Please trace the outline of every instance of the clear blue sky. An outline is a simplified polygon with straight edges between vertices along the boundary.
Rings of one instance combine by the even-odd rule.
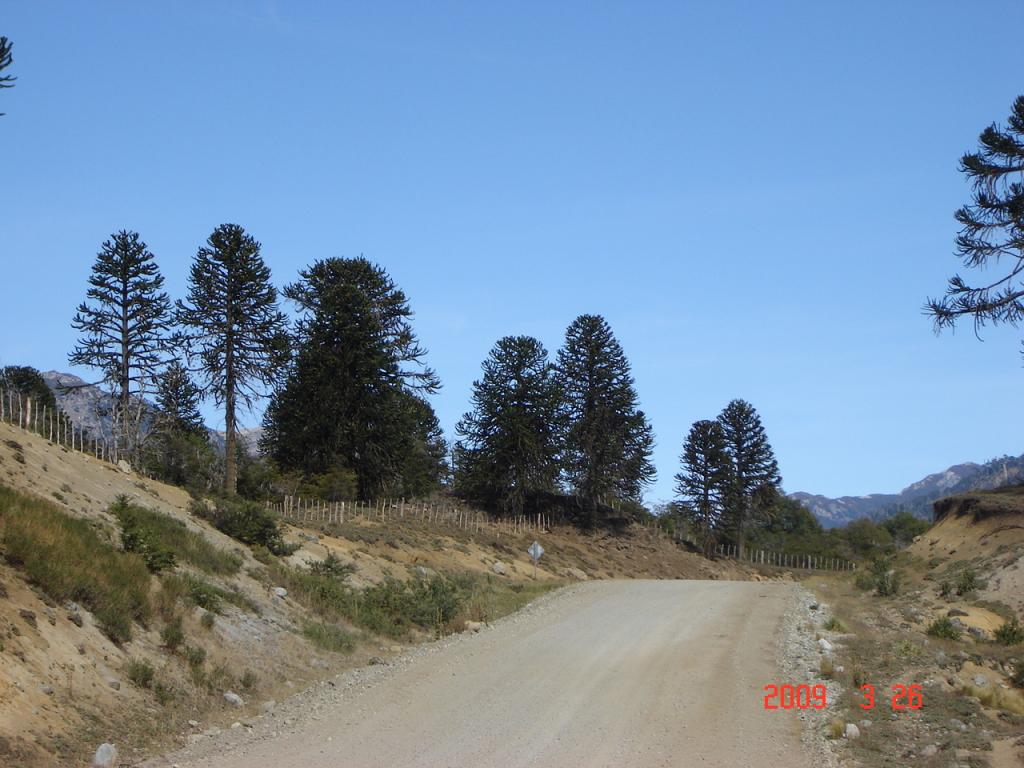
[[[693,420],[712,417],[734,396],[757,406],[777,452],[786,488],[834,495],[892,491],[951,463],[1022,451],[1020,400],[1024,382],[1018,331],[988,331],[980,344],[968,328],[936,338],[920,307],[956,269],[953,212],[969,195],[956,163],[989,122],[1006,120],[1013,99],[1024,91],[1019,46],[991,43],[990,29],[1024,30],[1024,3],[1009,2],[807,2],[598,3],[6,2],[0,32],[14,40],[16,88],[0,92],[0,276],[0,363],[63,369],[75,336],[68,324],[101,241],[120,227],[138,230],[157,256],[173,295],[182,296],[189,260],[217,223],[239,222],[261,241],[278,286],[315,258],[363,255],[384,265],[411,298],[416,328],[445,387],[433,403],[448,433],[466,405],[481,362],[500,335],[534,334],[554,353],[571,319],[584,312],[605,314],[632,361],[640,398],[656,429],[659,478],[648,499],[669,499],[683,437]]]

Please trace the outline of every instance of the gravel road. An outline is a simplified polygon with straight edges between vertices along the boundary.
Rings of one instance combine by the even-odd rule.
[[[783,680],[775,664],[784,617],[798,599],[797,587],[778,583],[702,581],[595,581],[565,589],[480,632],[437,643],[407,655],[392,667],[323,685],[279,705],[274,712],[151,765],[214,768],[407,768],[544,766],[554,768],[653,766],[771,766],[809,768],[816,763],[801,748],[801,724],[792,712],[763,710],[761,687],[768,682],[804,682]]]

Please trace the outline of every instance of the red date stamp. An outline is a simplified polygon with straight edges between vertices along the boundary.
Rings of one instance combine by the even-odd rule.
[[[905,685],[897,684],[891,687],[893,694],[890,699],[890,706],[893,711],[920,710],[924,705],[922,687],[918,684]],[[875,686],[868,684],[860,686],[860,692],[864,699],[859,705],[861,709],[866,711],[874,709],[876,701]]]
[[[816,709],[821,710],[827,708],[827,689],[824,684],[808,685],[768,684],[763,687],[763,705],[766,710]],[[896,684],[891,687],[890,708],[894,711],[919,710],[924,706],[922,686],[917,684],[906,685]],[[859,692],[863,699],[858,706],[865,711],[873,710],[876,705],[876,693],[874,685],[867,684],[860,686]]]
[[[827,690],[825,685],[821,684],[812,686],[806,685],[781,685],[769,684],[764,686],[764,708],[772,710],[781,709],[825,709],[827,705]]]

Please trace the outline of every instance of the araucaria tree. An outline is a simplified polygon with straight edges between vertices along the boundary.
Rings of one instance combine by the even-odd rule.
[[[446,450],[434,413],[423,397],[440,389],[436,374],[424,364],[425,353],[411,327],[412,312],[406,297],[383,269],[364,258],[319,260],[300,273],[300,280],[286,287],[284,293],[302,312],[297,327],[297,352],[283,385],[276,391],[264,417],[263,449],[285,470],[299,470],[308,476],[353,473],[357,494],[364,499],[426,492],[431,477],[441,477]]]
[[[605,499],[639,500],[643,489],[656,475],[650,459],[653,447],[653,434],[645,415],[637,406],[637,396],[626,356],[605,319],[596,315],[581,315],[568,327],[563,347],[557,357],[557,376],[564,399],[564,418],[567,426],[562,464],[565,478],[583,503],[585,516],[590,523],[595,521],[598,503]]]
[[[726,519],[742,556],[745,531],[754,518],[774,499],[774,491],[778,490],[781,480],[773,450],[768,440],[759,415],[751,404],[741,399],[733,399],[718,417],[731,463],[731,481],[726,498]]]
[[[170,317],[170,300],[162,289],[164,281],[152,254],[136,232],[122,230],[104,242],[92,268],[86,300],[80,305],[72,322],[73,328],[82,334],[68,358],[70,363],[98,369],[116,394],[113,420],[116,435],[125,442],[124,447],[132,452],[137,446],[144,409],[142,395],[149,390],[165,358]]]
[[[709,554],[714,545],[716,533],[723,523],[726,500],[733,482],[732,462],[729,454],[724,430],[718,421],[702,420],[693,424],[685,441],[681,458],[681,471],[675,476],[676,484],[675,490],[682,503],[682,511],[691,522],[703,550]]]
[[[960,317],[970,316],[976,331],[988,323],[1018,326],[1024,318],[1024,94],[1015,100],[1007,126],[991,125],[980,134],[978,151],[964,155],[960,162],[960,169],[972,183],[973,194],[971,203],[959,209],[955,215],[961,227],[956,239],[956,253],[967,268],[1002,271],[979,284],[970,285],[959,275],[951,277],[944,298],[927,300],[926,310],[934,319],[936,330],[954,326]]]
[[[285,316],[279,311],[276,291],[270,281],[271,275],[260,254],[260,244],[236,224],[224,224],[217,227],[198,251],[190,273],[187,301],[177,303],[177,319],[183,329],[190,359],[198,361],[204,392],[213,396],[216,404],[225,408],[225,457],[224,488],[229,493],[235,493],[237,482],[237,410],[240,403],[248,407],[279,379],[287,360],[288,345]]]
[[[483,376],[473,384],[472,410],[464,415],[455,428],[461,440],[456,446],[455,484],[458,492],[503,514],[514,515],[522,513],[532,494],[553,491],[556,487],[560,446],[559,410],[560,398],[558,385],[546,350],[537,339],[525,336],[508,336],[499,340],[482,364]]]
[[[0,72],[6,69],[13,63],[12,44],[10,40],[4,36],[0,36]],[[9,75],[0,75],[0,89],[13,87],[16,77]],[[0,112],[0,117],[4,114]]]
[[[156,402],[158,410],[158,418],[166,429],[187,434],[203,434],[205,430],[204,422],[199,410],[201,392],[198,386],[193,382],[187,369],[176,359],[170,363],[157,380]]]
[[[205,425],[199,410],[201,393],[184,366],[179,361],[172,361],[158,377],[156,388],[156,412],[143,454],[143,465],[147,472],[160,480],[204,491],[209,490],[220,467],[213,449],[209,442]]]

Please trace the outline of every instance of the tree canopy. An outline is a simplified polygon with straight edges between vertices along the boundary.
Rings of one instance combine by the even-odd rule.
[[[927,301],[926,312],[933,317],[936,329],[953,328],[960,318],[970,317],[977,332],[988,323],[1018,326],[1024,318],[1024,94],[1015,99],[1006,127],[992,124],[979,135],[979,150],[963,155],[959,168],[972,185],[972,202],[957,210],[955,216],[961,227],[956,239],[956,254],[966,268],[999,272],[979,283],[971,284],[957,273],[949,280],[945,296]]]
[[[456,487],[459,492],[505,514],[515,515],[523,512],[531,496],[542,491],[550,492],[555,489],[559,472],[560,434],[560,391],[546,349],[537,339],[526,336],[507,336],[498,341],[482,365],[483,377],[473,383],[472,408],[457,424],[456,433],[462,440],[456,444]]]

